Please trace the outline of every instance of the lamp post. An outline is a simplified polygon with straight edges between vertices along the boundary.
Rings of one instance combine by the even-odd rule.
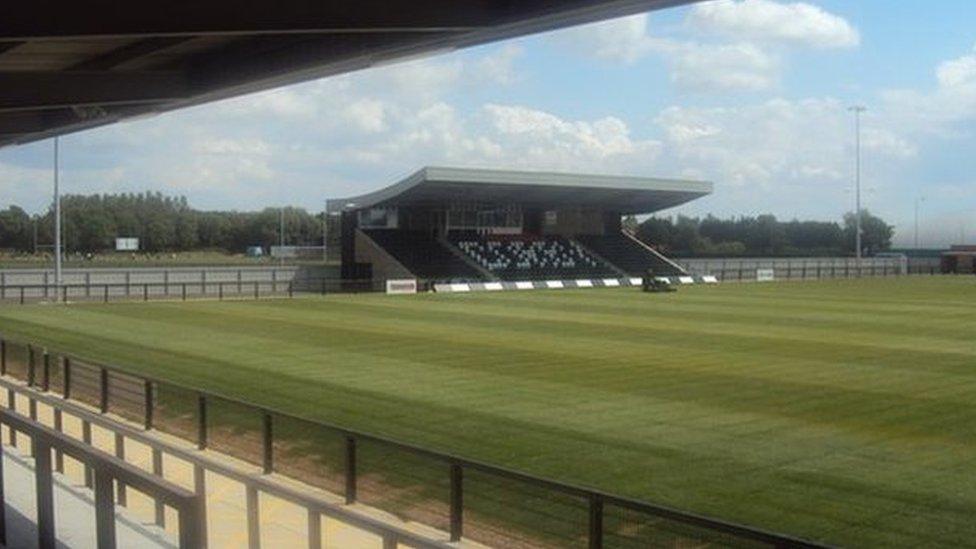
[[[54,194],[55,248],[55,301],[60,300],[62,280],[62,266],[61,204],[59,188],[59,137],[55,136],[54,141],[53,172]]]
[[[861,147],[860,115],[867,110],[865,106],[859,105],[850,106],[848,110],[854,113],[855,123],[855,227],[856,231],[855,238],[856,258],[859,271],[860,269],[862,254],[862,231],[861,224],[862,220],[861,207],[861,155],[860,151]]]
[[[919,208],[920,202],[925,202],[925,196],[915,197],[914,208],[914,248],[917,249],[919,248]]]

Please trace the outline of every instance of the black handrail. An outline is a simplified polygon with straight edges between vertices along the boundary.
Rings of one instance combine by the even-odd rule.
[[[590,547],[602,547],[603,506],[610,504],[638,512],[777,547],[820,548],[826,545],[782,534],[737,524],[706,516],[607,492],[530,474],[512,469],[426,448],[405,442],[274,409],[213,391],[176,383],[135,372],[127,368],[102,363],[72,354],[54,352],[70,363],[80,362],[104,372],[114,372],[141,379],[145,383],[165,385],[197,394],[198,401],[197,446],[202,449],[207,446],[208,429],[206,420],[208,399],[217,399],[250,408],[267,419],[273,416],[304,422],[336,432],[346,439],[346,503],[356,503],[356,451],[357,441],[368,441],[429,458],[450,466],[452,492],[456,489],[461,502],[463,472],[455,477],[454,467],[476,471],[585,499],[590,504],[590,535],[600,534],[600,539],[590,539]],[[455,507],[453,494],[451,500],[451,532],[453,541],[459,539],[463,527],[462,514],[463,503]],[[33,348],[39,346],[0,336],[0,359],[5,363],[11,342]],[[266,446],[273,444],[270,422],[267,436],[263,437],[265,456],[272,450]],[[146,410],[147,417],[152,416],[152,411]],[[45,348],[44,354],[53,352]]]

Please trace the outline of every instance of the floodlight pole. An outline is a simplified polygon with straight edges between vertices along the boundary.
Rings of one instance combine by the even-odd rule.
[[[279,210],[279,265],[283,267],[284,261],[284,244],[285,240],[284,231],[285,227],[284,220],[284,206],[282,205]]]
[[[54,141],[53,172],[54,193],[55,249],[55,301],[59,301],[61,293],[62,276],[61,211],[61,204],[59,188],[59,137],[55,136]]]
[[[920,202],[924,202],[925,197],[916,197],[914,204],[914,248],[917,249],[919,248],[919,208]]]
[[[855,174],[855,224],[856,233],[855,237],[856,257],[857,265],[860,270],[862,255],[862,233],[861,186],[861,142],[860,119],[861,113],[866,112],[866,107],[859,105],[850,106],[848,110],[854,112],[855,118],[855,158],[856,165]]]

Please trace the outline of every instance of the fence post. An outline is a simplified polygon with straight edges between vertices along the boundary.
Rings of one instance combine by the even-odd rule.
[[[273,421],[272,416],[269,412],[265,412],[263,416],[263,473],[268,474],[273,473]]]
[[[27,380],[27,385],[32,387],[35,383],[35,353],[33,345],[27,344],[28,357]]]
[[[603,545],[603,499],[596,495],[591,495],[589,505],[589,549],[602,549]]]
[[[259,284],[256,280],[254,283],[254,298],[257,299],[259,298]]]
[[[95,511],[97,548],[102,549],[116,549],[115,515],[113,496],[113,480],[107,471],[98,467],[95,471]]]
[[[12,389],[8,389],[7,393],[8,399],[8,409],[16,411],[16,392]],[[8,430],[8,444],[11,446],[16,448],[17,444],[17,440],[16,431],[12,428]]]
[[[131,285],[131,273],[127,271],[126,270],[125,277],[125,283],[126,289],[125,294],[127,297],[130,295]]]
[[[461,465],[457,463],[452,463],[450,469],[450,541],[455,542],[460,541],[463,534],[463,470]]]
[[[147,379],[144,383],[144,430],[151,430],[153,426],[153,409],[154,403],[152,391],[152,382]]]
[[[346,475],[345,484],[345,498],[346,504],[354,504],[357,498],[356,467],[356,439],[351,436],[346,436],[346,443],[345,470]]]
[[[22,306],[25,302],[25,290],[24,285],[20,286],[20,291],[19,302]]]
[[[50,375],[50,355],[46,349],[43,352],[43,361],[42,378],[41,389],[45,392],[49,391]]]
[[[91,423],[84,420],[82,422],[82,438],[84,443],[91,445],[92,439]],[[84,467],[84,485],[89,488],[93,487],[92,478],[92,468],[86,465]]]
[[[207,448],[207,405],[206,398],[202,393],[198,397],[198,449],[203,450]]]
[[[148,283],[144,283],[143,286],[143,297],[144,301],[148,301]]]
[[[62,417],[62,412],[60,408],[52,406],[53,410],[53,419],[54,429],[58,432],[63,432]],[[63,452],[60,450],[55,450],[55,470],[59,473],[64,473],[64,467]]]
[[[153,474],[160,477],[164,476],[162,451],[157,448],[152,448],[152,469]],[[160,500],[156,499],[154,502],[155,512],[154,520],[156,525],[162,528],[165,528],[165,504]],[[181,516],[180,518],[182,527],[183,516]]]
[[[103,299],[104,303],[108,303],[109,299],[109,285],[106,283],[103,288],[104,292]]]
[[[63,383],[62,394],[64,399],[70,399],[70,391],[71,383],[70,385],[71,369],[71,359],[68,357],[63,357],[63,377],[62,381]]]
[[[100,370],[100,413],[107,413],[109,404],[108,370],[103,367]]]
[[[196,522],[199,542],[195,547],[202,549],[206,549],[207,545],[206,500],[206,492],[205,469],[199,465],[194,466],[194,476],[195,492],[198,498],[198,502]]]
[[[6,341],[0,337],[0,375],[6,375],[6,360],[7,362],[6,353]]]
[[[2,444],[0,444],[0,544],[6,546],[8,542],[6,534],[6,521],[5,510],[6,506],[5,501],[4,486],[3,461],[3,451]]]
[[[182,301],[186,301],[187,293],[187,285],[184,281],[184,283],[182,283]]]
[[[91,273],[86,271],[85,276],[85,293],[86,297],[90,297],[91,283]]]
[[[121,433],[116,432],[114,439],[115,453],[116,457],[123,461],[125,460],[125,451],[124,438]],[[119,505],[124,507],[127,506],[126,487],[124,483],[120,480],[116,481],[117,493],[117,501]]]
[[[255,487],[248,485],[246,488],[246,521],[248,545],[248,549],[260,549],[260,519],[258,493]]]
[[[218,282],[218,300],[223,300],[223,289],[224,283],[222,282]]]
[[[308,532],[307,536],[309,542],[308,549],[321,549],[321,515],[316,511],[312,509],[308,509],[307,513]],[[2,496],[2,492],[0,492],[0,496]]]
[[[65,303],[68,301],[68,287],[69,286],[66,285],[62,286],[62,302]]]
[[[55,536],[52,466],[51,461],[51,446],[36,435],[33,439],[32,453],[35,461],[35,484],[36,494],[38,546],[43,549],[48,548],[54,549],[56,545]]]

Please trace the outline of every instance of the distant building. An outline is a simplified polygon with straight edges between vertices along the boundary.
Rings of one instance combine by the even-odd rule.
[[[952,245],[949,250],[942,252],[941,259],[942,273],[967,274],[976,274],[976,245]]]
[[[493,284],[538,281],[585,281],[642,276],[650,269],[662,276],[686,276],[684,269],[622,230],[621,216],[652,213],[697,199],[712,192],[711,182],[651,178],[498,170],[427,167],[391,186],[361,196],[327,201],[328,213],[340,216],[343,277],[348,278],[398,279],[415,278],[426,284],[475,282]]]

